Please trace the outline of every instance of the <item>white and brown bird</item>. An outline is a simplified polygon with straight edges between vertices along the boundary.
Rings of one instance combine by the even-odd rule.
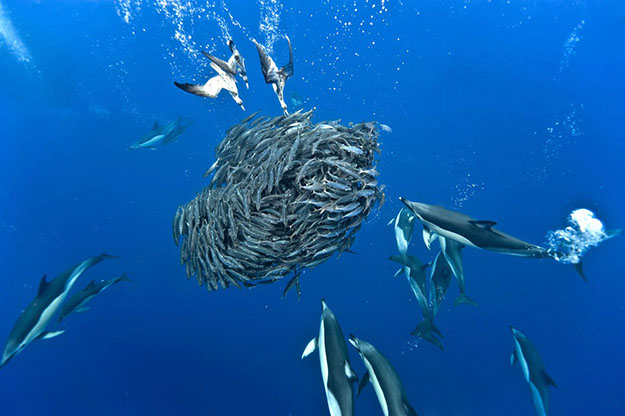
[[[288,36],[285,36],[289,46],[289,63],[279,69],[271,57],[268,56],[263,46],[259,44],[256,40],[252,40],[256,46],[259,56],[262,70],[266,83],[271,84],[280,102],[280,104],[285,114],[289,114],[283,96],[284,87],[287,79],[293,75],[293,55],[291,42]]]
[[[228,63],[203,51],[201,52],[211,61],[210,66],[218,74],[210,79],[203,85],[173,82],[176,86],[185,91],[200,96],[214,98],[218,96],[222,89],[227,90],[231,95],[237,104],[245,111],[242,101],[239,96],[235,78],[236,74],[236,62],[234,53]],[[230,63],[232,60],[232,66]]]
[[[245,66],[245,62],[243,58],[239,52],[233,40],[229,40],[228,45],[232,53],[232,55],[228,62],[229,67],[233,69],[237,68],[236,69],[244,81],[248,90],[249,87],[248,79]]]

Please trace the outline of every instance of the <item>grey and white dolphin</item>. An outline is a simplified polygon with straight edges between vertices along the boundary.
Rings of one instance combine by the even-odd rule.
[[[260,60],[261,66],[265,81],[267,84],[271,84],[279,100],[281,106],[285,115],[289,114],[283,97],[286,80],[293,75],[293,54],[291,42],[288,36],[285,36],[289,47],[289,62],[279,69],[271,57],[266,52],[263,46],[259,44],[256,40],[252,40],[256,46]]]
[[[360,392],[370,379],[384,415],[387,416],[416,416],[417,414],[408,401],[402,384],[397,372],[388,359],[379,352],[373,345],[350,334],[349,341],[358,352],[364,364],[367,369],[367,373],[363,376],[360,383],[358,392]]]
[[[331,416],[338,416],[353,415],[353,383],[357,381],[357,377],[350,365],[346,342],[338,321],[322,298],[322,313],[319,334],[308,343],[302,355],[302,360],[318,348],[323,382],[326,394],[329,411]]]
[[[389,224],[393,224],[398,249],[401,255],[407,255],[407,250],[413,234],[415,215],[408,208],[402,208],[396,217]]]
[[[464,273],[462,261],[462,250],[465,246],[452,239],[443,237],[439,235],[439,241],[443,255],[454,275],[458,284],[460,294],[454,301],[455,306],[466,303],[478,307],[479,305],[473,300],[466,295]]]
[[[444,299],[450,284],[453,273],[443,253],[439,252],[434,260],[430,276],[430,302],[432,310],[433,319],[436,316]]]
[[[510,328],[514,339],[515,348],[511,355],[510,360],[512,366],[517,360],[520,365],[525,379],[529,386],[536,411],[539,416],[547,416],[549,411],[549,406],[548,387],[551,386],[557,387],[555,382],[547,373],[544,368],[544,364],[535,347],[525,335],[511,326]]]
[[[124,272],[123,276],[105,281],[98,281],[92,280],[85,288],[78,292],[77,292],[65,301],[61,306],[57,322],[62,322],[71,312],[81,312],[89,309],[85,305],[95,296],[111,286],[122,281],[131,281]]]
[[[8,338],[2,357],[1,367],[5,365],[8,361],[36,339],[48,339],[61,334],[64,330],[54,331],[45,331],[54,314],[59,308],[71,288],[81,274],[88,268],[95,265],[106,258],[116,258],[106,254],[101,255],[87,259],[69,269],[51,281],[46,281],[46,274],[41,279],[37,295],[22,313],[16,322]]]
[[[547,249],[521,240],[493,228],[496,223],[492,221],[476,220],[464,214],[446,209],[442,207],[410,201],[400,196],[401,201],[414,213],[428,231],[455,241],[465,246],[470,246],[511,255],[543,258],[550,257]]]
[[[190,122],[186,122],[180,117],[175,120],[168,123],[162,126],[157,122],[155,122],[150,131],[139,140],[129,147],[129,149],[136,149],[147,148],[152,150],[156,150],[156,148],[173,142],[177,140],[191,124]]]
[[[422,312],[423,319],[410,334],[418,336],[435,345],[443,351],[443,344],[432,334],[435,333],[442,337],[442,333],[438,329],[433,322],[433,315],[427,290],[427,283],[426,270],[430,265],[430,263],[422,264],[418,258],[410,255],[396,255],[388,258],[403,265],[405,274],[408,282]]]

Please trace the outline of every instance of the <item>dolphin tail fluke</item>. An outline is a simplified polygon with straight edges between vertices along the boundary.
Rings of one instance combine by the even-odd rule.
[[[468,304],[475,307],[479,307],[479,304],[470,298],[464,293],[460,293],[460,294],[454,301],[454,305],[457,306],[461,304]]]
[[[117,282],[125,281],[127,282],[131,282],[132,280],[128,277],[126,273],[125,272],[122,276],[117,279]]]
[[[410,416],[418,416],[418,414],[416,412],[408,402],[404,400],[403,404],[406,414]]]
[[[576,271],[584,281],[584,282],[588,283],[588,281],[586,277],[583,269],[583,265],[581,259],[579,262],[575,263],[573,263],[573,267],[574,267]]]
[[[445,351],[442,342],[433,334],[435,333],[442,335],[438,329],[430,322],[425,320],[420,322],[411,333],[411,335],[416,336],[425,340],[431,343],[437,347],[442,351]]]

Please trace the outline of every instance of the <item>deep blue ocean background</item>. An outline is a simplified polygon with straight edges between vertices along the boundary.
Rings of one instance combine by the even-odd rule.
[[[306,343],[318,332],[322,296],[335,312],[346,335],[351,332],[377,346],[398,369],[410,402],[420,415],[533,415],[535,409],[519,368],[508,365],[513,343],[508,325],[516,326],[534,342],[558,388],[551,389],[551,415],[625,415],[625,274],[623,266],[624,237],[613,239],[590,251],[584,259],[588,285],[569,267],[552,261],[517,258],[469,248],[463,251],[467,291],[481,306],[452,306],[458,290],[454,282],[436,321],[444,336],[445,352],[410,335],[421,314],[404,278],[392,278],[397,266],[386,259],[397,252],[392,228],[386,224],[402,208],[398,197],[440,205],[498,223],[499,228],[530,242],[544,243],[547,231],[564,227],[570,210],[583,207],[593,210],[608,228],[625,227],[625,3],[621,1],[294,1],[278,0],[201,2],[0,0],[0,342],[4,342],[21,311],[34,297],[42,274],[52,277],[88,257],[105,252],[123,257],[91,268],[76,282],[75,291],[94,279],[110,279],[126,271],[133,282],[116,285],[91,301],[89,312],[71,315],[61,326],[67,332],[51,340],[36,341],[0,370],[0,415],[319,415],[328,413],[317,356],[299,360]],[[208,291],[187,280],[171,235],[171,221],[178,205],[188,201],[208,183],[201,175],[214,160],[213,150],[228,128],[255,110],[277,116],[281,109],[270,86],[264,84],[252,38],[271,45],[278,66],[285,63],[289,55],[282,35],[289,35],[294,45],[295,75],[286,84],[285,98],[302,97],[305,109],[316,108],[314,120],[377,121],[390,125],[394,132],[381,134],[380,182],[386,184],[386,204],[367,219],[352,248],[359,254],[335,257],[303,275],[301,300],[292,292],[281,301],[285,281],[248,290]],[[238,84],[247,112],[243,113],[226,92],[211,101],[177,90],[172,81],[204,81],[209,70],[199,49],[227,58],[226,37],[232,36],[246,60],[251,89]],[[156,150],[126,150],[157,121],[166,122],[182,115],[196,123],[177,142]],[[373,389],[368,387],[355,402],[357,415],[381,415]],[[425,250],[418,226],[409,252],[428,262],[436,253]],[[361,360],[350,346],[352,364],[359,376],[365,372]]]

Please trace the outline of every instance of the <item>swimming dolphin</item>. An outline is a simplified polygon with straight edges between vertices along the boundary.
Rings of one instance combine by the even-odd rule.
[[[338,322],[334,314],[322,298],[322,313],[319,334],[308,343],[302,355],[302,359],[311,354],[315,349],[319,349],[319,354],[322,376],[329,409],[331,416],[353,415],[353,393],[352,384],[357,381],[357,377],[350,365],[346,342]]]
[[[256,40],[252,40],[256,46],[259,55],[261,66],[265,81],[267,84],[271,84],[279,100],[281,106],[285,115],[289,115],[283,95],[286,80],[293,75],[293,54],[291,42],[288,36],[284,36],[287,40],[289,48],[289,62],[279,69],[271,57],[266,52],[262,45],[259,44]]]
[[[401,201],[412,211],[423,224],[427,232],[433,232],[440,236],[456,241],[465,246],[470,246],[517,256],[545,258],[550,256],[545,248],[525,242],[493,228],[496,223],[492,221],[476,220],[464,214],[449,210],[439,206],[409,201],[404,198],[400,197]]]
[[[461,250],[465,247],[462,244],[452,239],[443,237],[439,235],[438,237],[443,255],[448,264],[451,269],[453,274],[456,278],[458,285],[460,294],[454,301],[455,306],[465,303],[478,307],[479,305],[465,294],[465,282],[462,261],[462,254]]]
[[[122,281],[130,281],[130,280],[125,273],[120,277],[105,281],[101,281],[97,282],[93,280],[83,289],[72,296],[64,302],[61,306],[57,322],[61,322],[71,313],[75,311],[79,313],[88,309],[85,305],[95,296],[111,286]]]
[[[544,369],[543,363],[534,345],[522,333],[511,326],[510,328],[514,339],[515,348],[511,355],[510,360],[512,366],[517,360],[520,365],[525,379],[529,386],[535,406],[538,416],[546,416],[548,413],[549,403],[548,390],[549,384],[557,388],[556,384]]]
[[[201,85],[195,84],[173,82],[176,86],[185,91],[200,96],[214,98],[218,96],[222,89],[228,91],[237,104],[245,111],[243,103],[238,94],[238,90],[235,77],[237,69],[233,69],[231,65],[203,51],[201,52],[211,61],[210,66],[217,74],[208,80],[205,84]]]
[[[415,216],[408,208],[402,208],[394,220],[392,220],[389,224],[394,223],[394,228],[397,246],[401,255],[406,255],[409,243],[412,237],[414,225]]]
[[[139,140],[129,147],[129,149],[133,149],[148,148],[152,150],[156,150],[157,146],[161,146],[176,141],[180,136],[192,123],[183,123],[183,119],[179,117],[179,118],[162,126],[157,122],[155,122],[151,130]]]
[[[359,353],[367,370],[360,383],[358,393],[362,390],[369,380],[373,386],[384,415],[387,416],[416,416],[417,414],[407,400],[401,381],[395,369],[389,361],[374,346],[367,342],[359,339],[350,333],[349,341]]]
[[[435,234],[456,241],[465,246],[469,246],[516,256],[536,258],[555,258],[555,255],[545,248],[523,241],[493,228],[496,222],[485,220],[476,220],[464,214],[449,210],[442,207],[421,203],[413,202],[400,197],[400,199],[419,219],[423,223],[424,229],[423,235],[425,241]],[[583,280],[587,282],[581,262],[572,264]]]
[[[443,253],[439,252],[434,260],[430,276],[430,302],[432,309],[433,319],[437,314],[443,301],[450,284],[451,278],[453,274],[452,270],[447,261]]]
[[[106,254],[84,260],[50,281],[46,281],[46,274],[41,279],[37,295],[22,313],[16,322],[8,338],[2,357],[1,367],[5,365],[8,361],[36,339],[48,339],[63,333],[65,331],[46,331],[46,327],[61,304],[69,291],[80,275],[88,268],[107,258],[116,258]]]
[[[404,265],[404,271],[409,284],[422,312],[423,319],[410,334],[418,336],[435,345],[443,351],[443,345],[432,333],[443,336],[439,329],[434,325],[433,318],[432,308],[428,299],[426,270],[430,265],[430,263],[422,264],[418,258],[408,255],[396,255],[389,258],[391,260]]]

